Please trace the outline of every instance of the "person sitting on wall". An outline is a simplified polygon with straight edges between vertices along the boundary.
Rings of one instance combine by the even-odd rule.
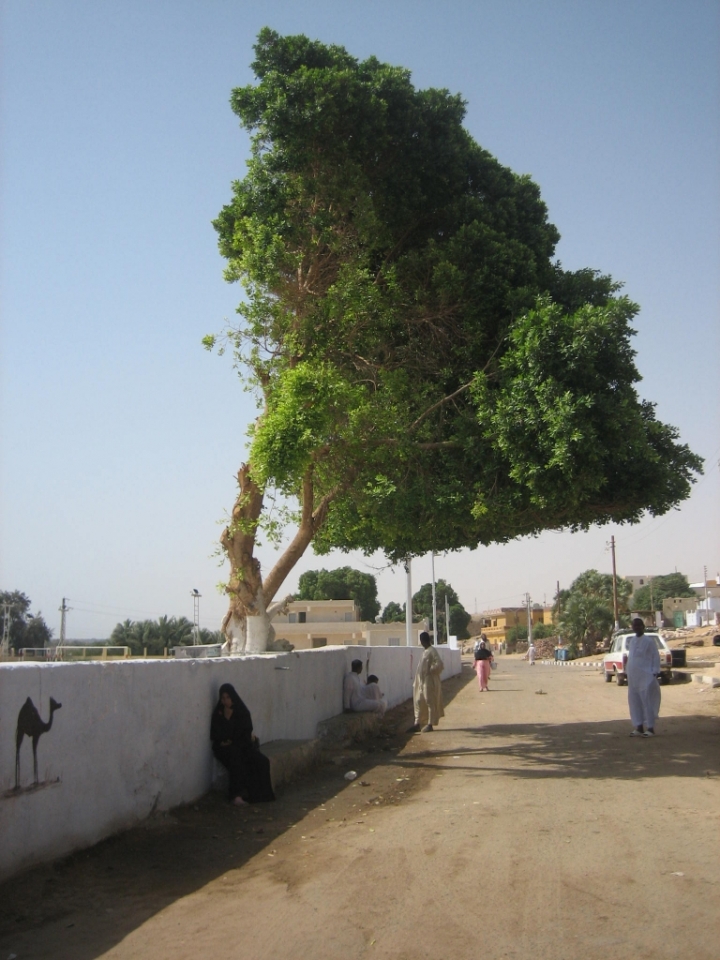
[[[270,773],[270,763],[267,757],[260,752],[258,739],[254,734],[250,712],[231,684],[220,685],[218,702],[212,713],[210,735],[213,753],[218,760],[228,771],[229,801],[237,805],[275,800]]]
[[[388,703],[383,699],[376,699],[366,693],[367,689],[360,677],[363,665],[361,660],[357,659],[351,662],[351,671],[345,675],[343,683],[343,704],[344,712],[376,712],[384,714]]]
[[[364,693],[366,697],[373,700],[386,702],[385,697],[379,686],[379,680],[377,676],[373,675],[369,675],[364,689]]]

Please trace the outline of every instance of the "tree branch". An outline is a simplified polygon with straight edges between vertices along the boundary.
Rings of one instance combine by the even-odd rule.
[[[265,602],[269,605],[287,576],[302,556],[316,534],[325,522],[330,505],[335,498],[353,483],[357,470],[348,471],[345,480],[323,496],[318,505],[314,509],[314,487],[311,467],[304,476],[303,483],[301,521],[295,536],[265,579],[262,585]]]

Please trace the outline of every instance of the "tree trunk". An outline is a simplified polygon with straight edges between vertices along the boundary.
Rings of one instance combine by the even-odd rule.
[[[228,611],[223,621],[222,630],[226,638],[223,648],[224,654],[261,653],[274,647],[275,635],[271,620],[288,602],[289,597],[279,604],[272,604],[274,597],[326,518],[328,507],[337,491],[327,494],[315,510],[311,467],[303,481],[301,521],[295,536],[263,582],[259,560],[254,555],[257,529],[263,505],[263,493],[251,477],[249,464],[244,464],[237,474],[239,490],[233,509],[231,521],[221,535],[221,543],[230,562],[230,575],[226,589],[230,601]]]
[[[234,654],[246,652],[247,643],[247,617],[266,617],[259,561],[254,556],[257,526],[263,503],[263,493],[251,478],[249,464],[243,464],[237,475],[239,491],[233,508],[231,520],[221,536],[221,542],[230,563],[230,575],[226,589],[230,601],[228,611],[223,621],[222,630],[226,637],[224,652]]]

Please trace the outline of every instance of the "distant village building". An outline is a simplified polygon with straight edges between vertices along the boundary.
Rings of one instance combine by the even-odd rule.
[[[690,588],[695,591],[696,597],[670,598],[663,599],[662,610],[663,619],[666,624],[676,627],[686,626],[695,627],[720,624],[720,573],[714,578],[702,582],[689,584]]]
[[[697,607],[694,613],[688,612],[686,616],[686,622],[688,626],[695,626],[716,625],[720,624],[720,573],[714,578],[698,583],[691,583],[689,587],[695,591],[697,598]]]
[[[502,607],[485,610],[472,618],[470,626],[471,633],[478,633],[483,632],[491,643],[501,643],[507,641],[510,630],[517,627],[527,627],[528,623],[527,606],[519,607]],[[552,607],[544,607],[535,603],[531,608],[532,624],[552,624]]]
[[[406,627],[404,622],[384,624],[360,620],[358,607],[353,600],[333,600],[311,601],[297,600],[289,603],[286,614],[279,614],[272,620],[277,640],[286,640],[297,649],[310,649],[333,645],[400,646],[406,644]],[[428,628],[427,620],[412,624],[413,645],[419,645],[418,634]]]
[[[635,593],[640,587],[650,584],[654,575],[643,575],[641,576],[626,576],[621,579],[623,579],[631,584],[632,588],[632,593]]]

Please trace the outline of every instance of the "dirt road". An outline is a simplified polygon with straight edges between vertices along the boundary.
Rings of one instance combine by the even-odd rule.
[[[507,658],[493,674],[490,694],[480,694],[471,671],[445,684],[448,715],[432,735],[405,736],[410,717],[407,705],[389,713],[386,732],[341,765],[330,764],[286,791],[277,803],[245,811],[230,807],[215,795],[51,867],[38,869],[0,887],[0,960],[14,953],[18,960],[202,960],[224,956],[240,960],[465,960],[472,957],[524,960],[719,959],[720,939],[720,692],[688,684],[665,687],[656,739],[629,738],[626,691],[604,683],[595,670],[527,665]],[[349,768],[360,774],[351,785],[342,778]]]

